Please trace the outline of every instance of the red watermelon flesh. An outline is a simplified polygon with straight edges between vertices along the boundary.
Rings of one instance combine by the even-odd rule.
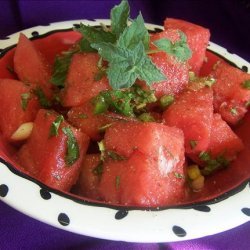
[[[211,173],[219,168],[227,166],[230,162],[236,159],[239,152],[243,150],[244,146],[241,140],[234,132],[224,120],[222,120],[221,115],[216,112],[213,116],[211,134],[209,144],[206,151],[200,152],[196,154],[189,154],[188,156],[198,164],[201,166],[206,167],[208,173]],[[204,158],[204,154],[208,155],[209,159]]]
[[[213,94],[212,89],[208,87],[204,87],[196,90],[187,90],[179,95],[176,99],[174,103],[163,113],[163,119],[166,125],[170,126],[174,126],[180,129],[184,132],[185,144],[185,150],[187,153],[196,152],[202,151],[207,149],[209,143],[211,131],[213,112]]]
[[[82,196],[97,200],[99,199],[98,189],[99,181],[100,183],[101,171],[102,171],[100,163],[100,155],[98,154],[87,154],[84,158],[81,168],[81,170],[79,178],[77,184],[77,193]]]
[[[71,126],[65,121],[61,123],[57,136],[50,136],[50,129],[58,114],[51,111],[40,109],[34,122],[32,133],[26,144],[23,145],[18,154],[20,164],[33,176],[37,178],[45,184],[57,189],[65,191],[69,191],[71,187],[75,184],[79,174],[81,163],[89,144],[89,137],[78,130]],[[67,127],[71,129],[79,147],[79,158],[71,165],[66,164],[67,146],[68,137],[62,132],[62,127]]]
[[[233,131],[228,125],[225,121],[224,122],[219,114],[214,114],[213,118],[212,127],[212,131],[208,148],[207,150],[210,152],[213,157],[215,157],[222,154],[229,160],[237,159],[236,158],[237,154],[243,149],[243,144],[241,140]]]
[[[192,56],[188,61],[192,71],[193,71],[198,75],[201,67],[205,59],[205,52],[210,38],[210,34],[209,30],[203,27],[183,20],[171,18],[167,18],[164,23],[164,26],[166,30],[171,29],[178,29],[185,33],[187,37],[187,42],[192,52]]]
[[[166,80],[161,82],[152,84],[151,88],[155,90],[155,94],[158,98],[164,95],[174,95],[180,92],[187,86],[188,82],[188,65],[184,62],[179,61],[175,57],[168,54],[164,52],[160,52],[151,54],[150,55],[152,61],[161,71],[166,77]],[[156,34],[151,35],[150,40],[150,47],[153,51],[156,48],[153,42],[160,39],[165,38],[173,42],[177,41],[180,37],[178,31],[179,30],[171,30],[164,31]]]
[[[247,104],[250,100],[250,88],[244,88],[244,82],[248,80],[250,86],[250,74],[244,72],[230,65],[225,62],[219,61],[215,66],[212,75],[216,80],[215,84],[213,85],[214,95],[214,107],[216,112],[220,113],[223,119],[227,122],[232,125],[236,124],[240,120],[241,120],[247,111]]]
[[[33,121],[35,118],[40,106],[36,96],[32,95],[31,88],[20,81],[11,79],[0,79],[0,88],[1,92],[0,99],[1,106],[0,113],[0,129],[3,135],[6,139],[10,139],[11,135],[17,130],[20,125],[24,123]]]
[[[52,97],[52,86],[50,82],[51,75],[52,71],[51,67],[40,52],[38,51],[33,42],[28,39],[25,35],[21,33],[19,39],[15,52],[14,57],[14,69],[20,80],[26,83],[30,84],[35,87],[39,87],[43,90],[47,97]]]
[[[185,177],[184,169],[182,164],[175,164],[171,169],[167,169],[167,163],[164,169],[161,168],[158,162],[142,153],[138,151],[134,151],[128,160],[120,161],[108,161],[104,166],[103,172],[99,188],[100,196],[107,202],[118,204],[133,206],[143,206],[147,207],[166,206],[170,204],[177,204],[184,199],[185,193]]]
[[[151,158],[161,161],[161,159],[166,158],[172,159],[172,155],[176,162],[184,163],[184,158],[182,158],[183,135],[182,131],[177,128],[171,127],[166,126],[162,124],[150,122],[145,123],[141,122],[117,122],[107,129],[104,138],[105,146],[107,150],[114,151],[120,155],[128,157],[136,150],[142,153]]]
[[[68,113],[68,118],[69,122],[86,134],[93,140],[100,140],[101,137],[100,132],[100,128],[108,124],[109,123],[109,119],[103,115],[102,114],[98,115],[94,115],[94,108],[90,101],[83,104],[83,105],[71,108],[71,109]]]
[[[68,107],[78,106],[88,101],[94,97],[102,91],[110,88],[109,86],[107,77],[105,76],[100,80],[95,80],[95,78],[99,72],[98,66],[97,65],[100,58],[97,53],[78,53],[73,56],[69,69],[68,75],[67,75],[65,88],[62,93],[62,102],[63,106]]]

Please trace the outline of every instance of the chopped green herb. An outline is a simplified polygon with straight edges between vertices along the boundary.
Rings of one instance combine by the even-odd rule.
[[[77,48],[67,51],[63,52],[62,55],[56,57],[54,64],[54,68],[52,76],[50,82],[51,80],[51,83],[58,87],[64,87],[64,85],[67,75],[72,58],[74,54],[78,52],[78,50]]]
[[[122,156],[115,152],[110,150],[109,151],[108,149],[107,154],[111,159],[118,161],[126,160],[126,157]]]
[[[168,39],[164,38],[154,41],[154,43],[157,47],[159,49],[171,55],[173,55],[181,61],[185,61],[189,59],[191,57],[192,53],[187,43],[187,39],[185,34],[183,32],[179,31],[180,36],[180,40],[175,42],[172,42]]]
[[[206,162],[207,161],[211,160],[211,157],[209,153],[205,151],[202,151],[199,155],[199,157],[201,160]]]
[[[182,174],[177,172],[174,172],[175,177],[179,179],[184,179],[186,177]]]
[[[197,145],[197,141],[195,140],[190,140],[189,144],[190,144],[191,149],[194,149]]]
[[[103,162],[101,162],[93,169],[92,173],[93,171],[93,175],[94,174],[100,177],[102,175],[103,171]]]
[[[231,108],[230,110],[231,114],[235,116],[238,115],[238,112],[236,108]]]
[[[197,77],[193,71],[189,71],[189,81],[194,81],[198,78]]]
[[[114,90],[102,91],[94,100],[94,106],[95,104],[94,113],[99,114],[104,113],[108,110],[121,114],[126,116],[135,117],[135,113],[139,113],[144,112],[144,109],[147,104],[155,102],[157,100],[152,90],[146,91],[147,90],[142,90],[139,86],[135,85],[131,89],[121,90]]]
[[[51,107],[51,103],[47,98],[43,91],[39,86],[38,88],[37,88],[33,90],[34,94],[38,97],[38,100],[40,104],[43,108],[49,108]]]
[[[108,104],[107,104],[104,96],[101,95],[103,94],[99,94],[94,100],[94,114],[98,114],[105,113],[108,109]]]
[[[63,127],[62,129],[63,133],[67,136],[67,151],[65,159],[66,164],[69,165],[69,166],[74,164],[78,159],[80,155],[79,148],[77,141],[70,127]]]
[[[172,95],[163,95],[160,99],[160,104],[163,109],[165,109],[171,105],[174,101],[174,96]]]
[[[64,120],[64,117],[62,115],[58,115],[55,120],[56,121],[52,122],[50,129],[49,137],[50,135],[50,137],[53,136],[57,136],[58,134],[58,130],[61,124]]]
[[[120,176],[116,176],[115,181],[116,190],[117,189],[119,189],[120,185]]]
[[[21,106],[24,111],[27,109],[28,103],[31,98],[31,97],[30,93],[24,93],[22,94],[21,95]]]
[[[204,85],[208,87],[212,87],[212,85],[217,81],[215,79],[211,77],[207,77],[206,79],[205,77]]]
[[[230,162],[229,160],[228,160],[222,155],[217,156],[215,159],[212,159],[211,155],[207,152],[201,152],[201,155],[200,153],[199,157],[205,163],[205,167],[201,169],[201,171],[203,175],[207,175],[211,174],[217,170],[228,166]]]
[[[242,83],[242,87],[246,89],[250,90],[250,79],[248,80],[247,80]]]
[[[142,113],[142,114],[138,116],[138,119],[142,121],[143,122],[155,122],[155,120],[153,116],[149,113]]]
[[[6,68],[13,76],[15,73],[15,72],[13,68],[13,67],[8,64],[7,66],[6,64]]]

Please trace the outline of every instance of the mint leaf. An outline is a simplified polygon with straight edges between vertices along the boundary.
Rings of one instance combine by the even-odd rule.
[[[49,108],[51,107],[51,103],[47,98],[43,90],[39,87],[35,89],[34,88],[33,92],[38,98],[39,104],[44,108]]]
[[[75,48],[75,49],[70,50],[62,53],[62,55],[56,57],[54,64],[54,67],[52,76],[50,80],[53,85],[60,87],[64,87],[64,85],[67,75],[68,71],[72,58],[73,55],[77,52],[78,52],[78,49]]]
[[[146,54],[142,40],[136,47],[129,49],[124,47],[120,47],[109,43],[97,43],[91,44],[92,47],[98,50],[98,52],[103,58],[109,62],[109,66],[107,70],[107,74],[109,81],[109,83],[113,89],[128,88],[132,86],[136,80],[138,78],[145,81],[149,85],[155,82],[157,82],[167,79],[156,66],[152,62]]]
[[[80,27],[75,29],[77,30],[76,31],[80,32],[83,36],[79,43],[80,50],[84,52],[92,52],[93,50],[93,46],[91,49],[91,43],[108,42],[113,43],[116,41],[116,37],[113,33],[104,31],[102,28],[98,28],[91,26],[84,25],[83,23],[80,23]]]
[[[179,31],[180,36],[180,40],[175,42],[171,42],[169,39],[165,38],[160,39],[153,42],[157,47],[159,49],[166,52],[167,53],[174,56],[180,60],[181,61],[185,61],[189,59],[191,57],[192,53],[187,43],[186,35],[183,32]]]
[[[149,47],[149,35],[148,31],[145,26],[143,18],[141,14],[141,12],[136,19],[132,21],[131,25],[126,28],[119,38],[117,44],[119,47],[131,49],[135,48],[138,44],[138,43],[142,42],[146,51]]]
[[[50,129],[49,135],[50,137],[53,136],[57,136],[58,134],[58,130],[61,124],[64,120],[64,117],[62,115],[58,115],[60,116],[57,116],[54,122],[52,122]]]
[[[79,151],[79,147],[76,139],[70,127],[66,127],[62,128],[63,133],[67,136],[67,150],[65,160],[66,164],[69,165],[69,166],[74,164],[78,159],[80,154]]]
[[[110,16],[111,20],[111,25],[112,33],[116,35],[117,39],[127,26],[127,22],[129,17],[130,9],[129,5],[127,0],[123,0],[118,6],[113,7],[113,10],[112,8]]]

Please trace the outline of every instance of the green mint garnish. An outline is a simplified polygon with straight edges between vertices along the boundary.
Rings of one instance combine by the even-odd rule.
[[[63,127],[65,128],[62,128],[63,133],[67,136],[67,150],[66,154],[65,159],[66,164],[70,166],[74,164],[78,159],[80,155],[79,148],[77,141],[71,129],[72,128],[67,127]]]
[[[50,82],[51,80],[51,83],[58,87],[64,87],[64,85],[67,75],[72,58],[75,53],[78,52],[78,49],[76,48],[68,51],[64,52],[59,56],[57,56],[55,60],[53,73]]]
[[[230,111],[231,114],[235,116],[238,115],[238,112],[236,108],[231,108]]]
[[[160,99],[160,104],[163,109],[165,109],[171,105],[174,101],[174,96],[172,95],[163,95]]]
[[[159,50],[165,51],[167,53],[174,56],[180,60],[181,61],[185,61],[189,59],[191,57],[192,53],[187,43],[187,39],[186,36],[183,32],[179,31],[180,36],[180,40],[175,42],[171,42],[170,40],[166,38],[162,38],[153,42]]]
[[[242,87],[246,89],[250,90],[250,79],[248,80],[247,80],[242,83]]]
[[[24,93],[22,94],[21,95],[21,106],[24,111],[27,109],[28,103],[31,98],[31,94],[29,93]]]
[[[57,136],[58,134],[58,130],[61,124],[64,120],[64,117],[62,115],[58,115],[55,120],[56,121],[52,122],[50,129],[49,135],[50,137],[53,136]]]
[[[146,112],[144,110],[146,104],[156,102],[157,100],[152,90],[147,91],[142,89],[139,86],[135,85],[132,88],[124,90],[113,90],[103,91],[95,98],[93,102],[95,107],[93,113],[98,114],[104,113],[109,110],[126,116],[134,117],[138,114]]]
[[[94,175],[96,175],[100,177],[102,175],[103,171],[103,162],[101,162],[92,170],[94,171],[92,171]]]
[[[51,103],[47,98],[43,91],[39,86],[38,88],[37,88],[33,90],[34,94],[38,97],[38,100],[40,104],[43,108],[49,108],[51,107]]]
[[[197,145],[197,141],[195,140],[190,140],[189,142],[191,149],[194,149]]]

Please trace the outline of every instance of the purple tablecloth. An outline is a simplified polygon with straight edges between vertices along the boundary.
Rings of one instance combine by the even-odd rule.
[[[28,217],[11,208],[0,201],[0,249],[250,249],[250,222],[238,227],[223,233],[194,240],[173,243],[159,244],[141,244],[107,241],[78,235],[57,229]],[[209,28],[212,34],[211,40],[225,47],[230,51],[239,55],[250,62],[250,52],[249,48],[250,40],[250,0],[223,0],[215,1],[183,0],[179,1],[169,0],[156,1],[142,0],[130,0],[132,17],[136,16],[139,10],[141,10],[146,21],[153,23],[161,24],[166,16],[185,19]],[[59,1],[37,1],[19,0],[7,1],[1,1],[0,16],[0,38],[4,38],[7,35],[22,29],[57,21],[90,18],[108,18],[111,7],[119,2],[106,0],[99,1],[95,0],[91,1],[78,0],[70,1],[63,0]],[[226,214],[222,221],[227,218]]]

